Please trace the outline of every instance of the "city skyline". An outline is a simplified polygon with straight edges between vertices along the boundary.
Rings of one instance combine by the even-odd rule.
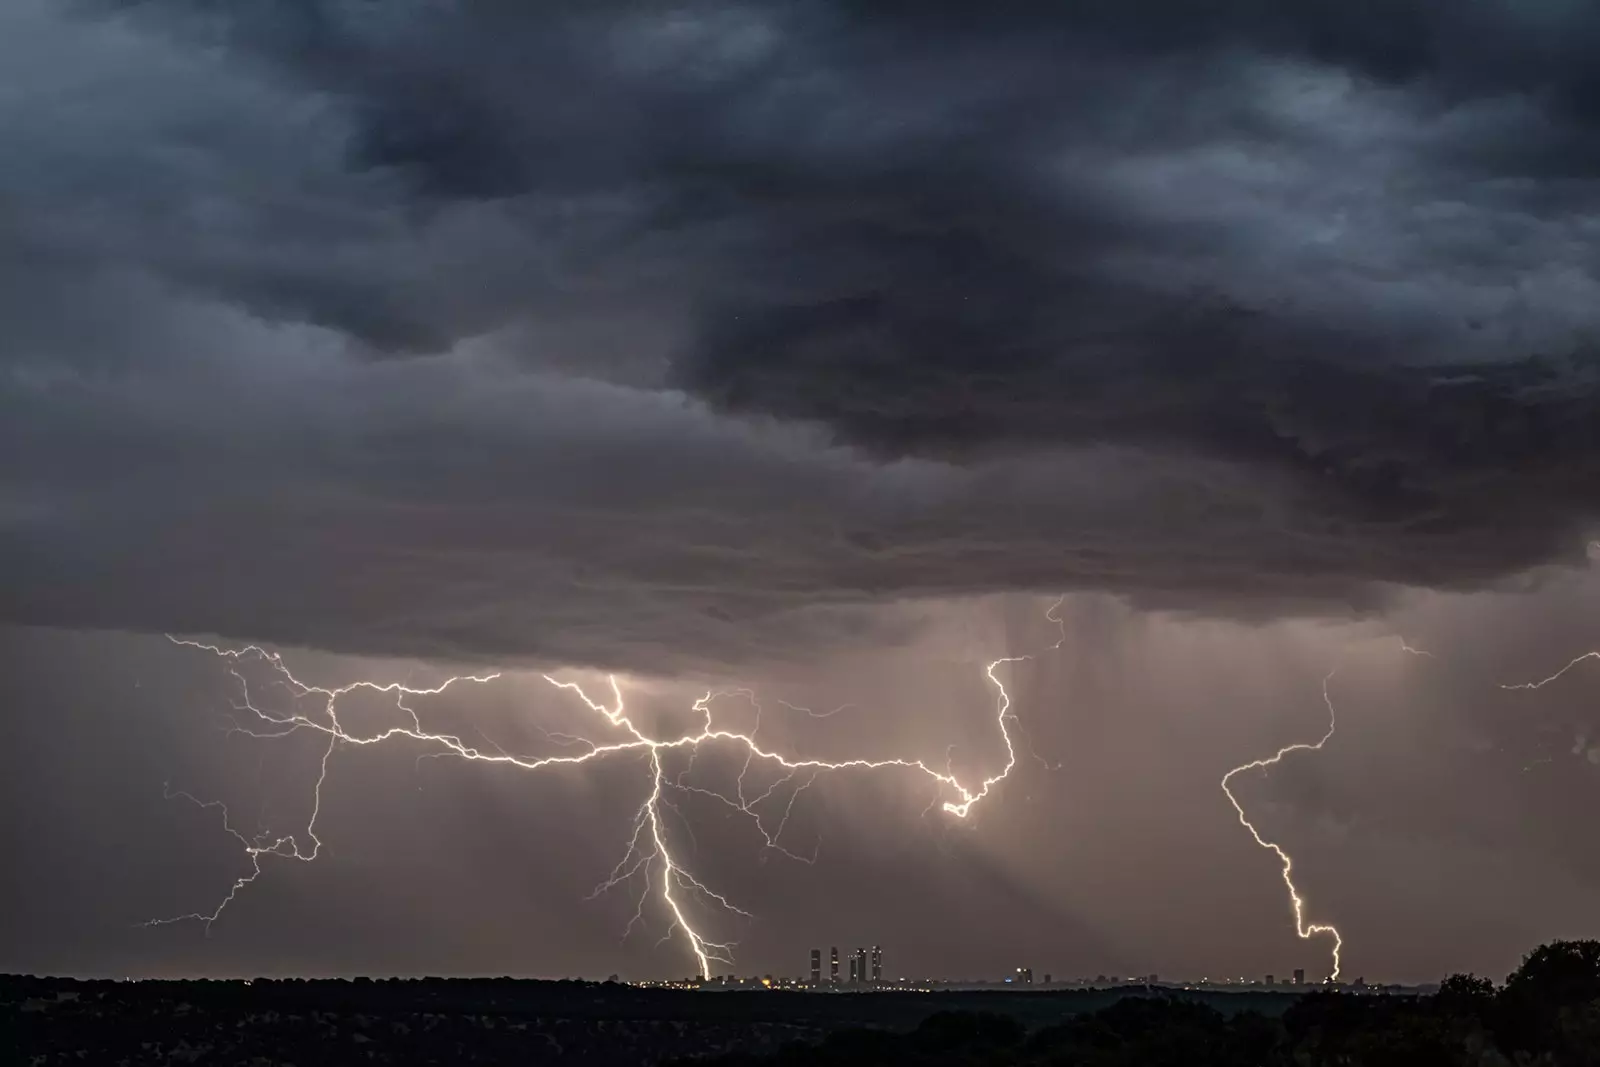
[[[869,950],[863,947],[858,947],[850,952],[847,957],[848,981],[852,985],[870,982],[875,983],[883,981],[883,959],[881,945],[873,944]],[[822,981],[821,960],[821,949],[815,947],[810,950],[809,961],[809,973],[812,984],[820,985]],[[829,950],[829,985],[839,984],[839,948],[832,945]]]
[[[1163,976],[1157,973],[1120,975],[1043,972],[1037,980],[1033,966],[1024,965],[992,975],[951,975],[935,973],[887,976],[874,981],[853,979],[846,981],[810,980],[805,974],[790,974],[782,970],[722,975],[708,979],[680,978],[666,983],[682,988],[753,988],[823,992],[968,990],[1069,991],[1077,989],[1140,989],[1159,988],[1185,990],[1302,992],[1307,989],[1333,989],[1356,992],[1428,992],[1437,988],[1443,978],[1417,983],[1369,981],[1363,976],[1306,982],[1303,974],[1280,979],[1271,973],[1253,978],[1246,976]],[[662,983],[647,980],[638,984],[650,986]]]

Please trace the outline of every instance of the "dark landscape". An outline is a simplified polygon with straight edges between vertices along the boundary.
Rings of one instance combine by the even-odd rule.
[[[794,1065],[911,1063],[930,1065],[1027,1064],[1099,1067],[1226,1067],[1243,1064],[1414,1067],[1422,1065],[1577,1064],[1600,1062],[1600,942],[1555,942],[1533,951],[1502,986],[1471,975],[1452,976],[1434,996],[1362,995],[1325,991],[1232,993],[1142,989],[921,993],[710,992],[637,988],[617,983],[483,979],[144,981],[0,978],[5,1062],[37,1066],[66,1063],[267,1065],[354,1064],[641,1064]]]

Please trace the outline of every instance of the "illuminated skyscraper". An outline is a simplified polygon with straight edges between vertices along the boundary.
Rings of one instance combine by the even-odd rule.
[[[882,951],[881,946],[874,945],[871,951],[871,962],[870,973],[872,982],[877,983],[882,981]]]
[[[835,946],[831,948],[830,963],[830,984],[838,985],[840,968],[838,948]]]
[[[855,951],[854,956],[856,961],[855,982],[865,982],[868,977],[868,955],[866,949],[859,946]]]
[[[849,980],[850,984],[856,984],[860,982],[861,978],[861,961],[858,952],[852,952],[848,958]]]
[[[813,986],[821,984],[821,952],[820,948],[813,948],[810,953],[810,981]]]

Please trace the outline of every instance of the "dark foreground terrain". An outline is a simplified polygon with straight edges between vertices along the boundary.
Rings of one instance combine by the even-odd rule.
[[[610,984],[492,980],[121,982],[0,977],[0,1064],[180,1064],[303,1067],[349,1064],[613,1064],[696,1063],[707,1067],[902,1064],[942,1067],[1025,1064],[1089,1067],[1320,1067],[1427,1067],[1431,1065],[1600,1064],[1600,942],[1557,942],[1532,952],[1502,988],[1473,976],[1455,976],[1431,997],[1264,994],[1147,994],[1140,990],[922,994],[894,992],[828,995],[778,992],[721,993],[640,989]]]
[[[1116,990],[1021,993],[942,993],[884,992],[825,994],[774,991],[718,992],[638,988],[607,983],[500,980],[210,981],[113,982],[0,977],[0,1034],[13,1035],[18,1063],[167,1064],[528,1064],[643,1065],[679,1058],[741,1053],[760,1055],[863,1030],[907,1033],[940,1011],[997,1016],[1026,1031],[1107,1007],[1130,993]],[[1295,997],[1269,993],[1208,996],[1223,1011],[1250,1010],[1280,1013]],[[0,1065],[10,1067],[9,1048],[0,1043]]]

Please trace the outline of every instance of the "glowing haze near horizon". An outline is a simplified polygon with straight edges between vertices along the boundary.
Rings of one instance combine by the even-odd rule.
[[[1341,976],[1423,981],[1463,969],[1501,977],[1538,941],[1598,933],[1600,854],[1582,831],[1600,781],[1600,584],[1587,552],[1600,495],[1600,270],[1598,15],[1571,4],[1468,3],[1120,5],[787,4],[244,3],[19,1],[0,12],[0,792],[4,813],[0,970],[96,974],[496,973],[646,977],[717,971],[801,974],[809,948],[884,944],[890,974],[1326,975],[1336,928]],[[271,668],[167,639],[279,653],[299,691]],[[340,691],[334,720],[310,689]]]

